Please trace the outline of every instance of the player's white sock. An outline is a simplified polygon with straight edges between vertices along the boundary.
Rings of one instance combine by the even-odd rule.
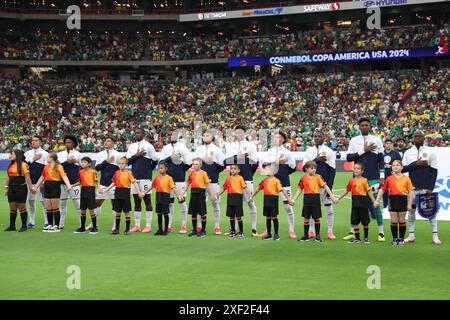
[[[414,233],[415,231],[415,226],[416,214],[415,216],[416,209],[414,208],[410,210],[409,209],[408,216],[408,227],[409,233]]]
[[[180,209],[182,222],[182,226],[186,226],[187,220],[187,206],[186,202],[184,202],[180,204]]]
[[[332,232],[333,231],[334,221],[334,213],[332,205],[325,205],[325,209],[327,216],[327,220],[328,232]]]
[[[169,227],[172,227],[172,222],[174,211],[174,203],[170,203],[169,206]]]
[[[309,232],[314,232],[315,234],[315,220],[312,218],[310,218],[309,221]]]
[[[214,213],[215,228],[220,228],[220,207],[219,203],[213,203]]]
[[[248,203],[251,219],[252,225],[252,230],[256,230],[257,224],[257,210],[254,202],[253,200],[249,202]]]
[[[101,214],[101,207],[96,207],[94,210],[94,211],[96,215],[96,217],[99,217]],[[98,224],[98,219],[97,222]]]
[[[35,222],[35,218],[36,210],[35,200],[29,200],[29,223],[33,224],[34,226]]]
[[[379,233],[384,234],[384,230],[383,225],[378,225],[378,227]]]
[[[151,228],[152,217],[153,215],[153,211],[146,211],[146,226]]]
[[[65,199],[60,201],[60,226],[63,226],[64,224],[67,211],[67,199]]]
[[[292,206],[286,203],[284,205],[287,215],[287,219],[289,227],[289,232],[294,232],[295,220],[293,208]]]
[[[139,226],[140,228],[141,218],[141,212],[135,211],[134,215],[135,219],[135,226]]]
[[[48,224],[48,220],[46,212],[45,204],[44,201],[41,201],[41,205],[42,211],[44,218],[45,224]]]
[[[432,225],[432,230],[433,234],[437,234],[438,230],[438,225],[436,217],[431,220],[430,221],[431,227]]]

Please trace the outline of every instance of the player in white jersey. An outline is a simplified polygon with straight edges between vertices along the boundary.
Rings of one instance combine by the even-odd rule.
[[[136,142],[130,145],[127,152],[128,164],[131,165],[133,175],[137,181],[140,189],[144,193],[151,188],[153,171],[156,166],[158,161],[158,157],[154,148],[153,145],[144,139],[146,135],[144,129],[138,127],[135,131]],[[152,231],[151,223],[153,214],[153,210],[150,196],[151,192],[147,193],[142,200],[139,196],[139,192],[133,185],[130,192],[133,194],[135,205],[135,225],[131,230],[132,233],[141,231],[141,218],[140,220],[142,210],[141,201],[144,200],[146,211],[146,226],[142,231],[144,233],[148,233]]]
[[[179,194],[185,195],[186,177],[186,171],[192,166],[192,154],[184,144],[179,141],[177,136],[174,133],[171,137],[171,142],[163,147],[161,151],[161,160],[166,162],[168,165],[168,175],[170,175],[174,181]],[[181,217],[181,226],[180,233],[183,234],[187,233],[186,223],[187,221],[187,205],[184,197],[183,201],[179,202]],[[172,224],[173,220],[175,192],[172,190],[170,197],[171,197],[169,207],[169,224],[168,231],[173,233],[173,228]]]
[[[317,165],[316,173],[321,175],[323,179],[327,184],[327,185],[332,191],[336,172],[336,157],[334,151],[330,148],[324,145],[324,133],[317,131],[314,135],[314,145],[308,148],[305,152],[303,159],[303,163],[307,163],[309,161],[315,161]],[[324,205],[327,216],[327,223],[328,227],[327,236],[329,240],[335,240],[336,238],[333,233],[334,217],[334,213],[332,205],[332,201],[322,187],[320,195],[321,201]],[[314,219],[310,219],[309,238],[315,238],[315,226]]]
[[[40,136],[33,136],[31,143],[32,149],[26,152],[25,153],[25,161],[29,164],[30,174],[30,178],[32,182],[34,188],[41,175],[45,165],[47,164],[48,152],[47,152],[41,148],[42,142]],[[45,208],[43,196],[41,190],[44,190],[40,188],[33,194],[29,189],[28,196],[29,211],[30,213],[29,222],[27,227],[30,229],[35,227],[36,201],[40,201],[45,223],[44,228],[48,226],[48,221]]]
[[[240,170],[240,174],[243,178],[247,185],[248,193],[244,193],[244,201],[248,202],[252,225],[252,236],[257,238],[258,234],[256,229],[257,227],[257,209],[253,200],[246,195],[253,194],[254,189],[253,182],[253,176],[258,167],[258,153],[255,144],[246,140],[246,128],[240,125],[234,128],[235,141],[227,144],[226,146],[225,161],[225,165],[237,164]]]
[[[225,169],[224,164],[225,156],[221,149],[214,144],[215,137],[208,131],[203,134],[202,139],[203,145],[198,147],[195,152],[195,158],[201,158],[203,164],[201,169],[207,173],[211,180],[210,186],[214,194],[219,194],[221,190],[219,184],[219,174]],[[214,210],[215,232],[217,235],[221,234],[220,223],[220,198],[215,201],[211,202],[213,206]],[[200,226],[202,221],[199,221]],[[209,198],[209,195],[206,196]]]
[[[81,162],[81,153],[74,149],[78,146],[78,141],[76,137],[71,135],[64,136],[64,142],[66,150],[62,151],[57,154],[58,158],[66,173],[70,183],[72,185],[76,184],[79,179],[79,173]],[[64,225],[67,212],[67,199],[72,199],[79,218],[80,216],[80,206],[81,186],[73,186],[73,188],[69,190],[66,184],[61,184],[61,201],[60,208],[61,216],[59,229],[64,229]]]

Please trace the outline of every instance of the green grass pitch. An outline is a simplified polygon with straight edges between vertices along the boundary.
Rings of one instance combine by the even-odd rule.
[[[64,232],[54,234],[41,233],[43,219],[39,207],[37,215],[38,228],[24,233],[12,233],[0,232],[0,299],[450,299],[450,287],[448,274],[450,259],[450,222],[440,222],[439,227],[442,244],[439,248],[431,243],[431,230],[428,222],[418,220],[416,233],[417,243],[403,247],[391,247],[389,223],[385,220],[386,243],[376,243],[377,225],[372,221],[370,235],[371,245],[350,245],[340,239],[348,232],[350,200],[345,198],[335,207],[335,233],[339,240],[332,241],[300,243],[287,238],[287,223],[284,208],[280,208],[280,229],[281,241],[265,241],[250,237],[250,221],[247,207],[244,203],[246,239],[231,239],[213,234],[212,208],[208,204],[208,237],[194,239],[175,233],[167,237],[156,237],[152,234],[139,234],[114,236],[110,235],[112,221],[111,206],[106,202],[99,224],[101,233],[94,235],[85,234],[77,235],[72,232],[78,224],[73,204],[69,202],[69,211]],[[70,290],[66,288],[67,268],[72,265],[80,266],[81,273],[81,289]],[[367,289],[368,276],[367,268],[372,265],[380,266],[381,273],[381,289]],[[9,221],[7,200],[2,193],[0,197],[0,225],[3,231]],[[262,232],[266,226],[261,212],[262,200],[261,193],[257,197],[258,217],[258,231]],[[334,189],[343,189],[350,175],[346,173],[338,173]],[[302,226],[300,200],[295,206],[297,235],[301,234]],[[226,195],[222,199],[222,230],[227,231],[229,224],[225,216]],[[175,232],[179,227],[180,215],[177,203],[174,221]],[[295,173],[290,180],[296,185],[301,173]],[[0,180],[2,191],[5,181],[5,173],[1,173]],[[323,218],[322,237],[326,234],[326,222]],[[255,183],[259,182],[263,176],[255,174]],[[154,215],[153,227],[155,231],[157,223]],[[223,183],[225,172],[220,178]]]

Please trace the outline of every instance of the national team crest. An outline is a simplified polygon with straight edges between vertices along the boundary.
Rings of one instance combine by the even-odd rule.
[[[439,209],[439,194],[435,192],[434,193],[428,194],[418,194],[415,199],[416,205],[417,210],[420,216],[429,220],[432,220],[436,215]]]

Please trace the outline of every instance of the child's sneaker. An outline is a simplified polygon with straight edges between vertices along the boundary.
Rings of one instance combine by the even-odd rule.
[[[220,227],[216,228],[215,229],[215,234],[217,235],[221,235],[222,233]]]
[[[404,246],[405,244],[405,243],[404,239],[398,239],[397,245],[400,246]]]
[[[394,239],[391,241],[391,245],[393,246],[397,246],[398,244],[398,239]]]
[[[348,235],[343,237],[343,240],[349,241],[355,239],[355,237],[354,233],[349,233]]]
[[[327,232],[327,238],[330,240],[336,240],[336,238],[332,231],[328,231],[330,232]]]
[[[267,234],[266,236],[261,239],[263,240],[272,240],[272,235],[271,234]]]
[[[179,232],[181,234],[185,234],[187,233],[187,229],[186,226],[182,226]],[[174,230],[170,227],[169,226],[167,231],[169,232],[171,232]]]
[[[408,238],[403,241],[406,243],[413,243],[415,242],[415,238],[414,234],[409,234]]]
[[[143,229],[142,233],[151,233],[151,226],[147,226]]]
[[[259,238],[263,238],[268,234],[267,231],[268,230],[265,231],[259,235],[258,236]]]
[[[361,242],[361,240],[355,237],[356,238],[352,238],[354,239],[348,241],[349,244],[360,244]]]
[[[440,245],[442,243],[438,237],[437,234],[433,234],[433,243],[436,245]]]
[[[60,227],[56,226],[58,225],[53,225],[52,230],[52,232],[59,232],[63,230],[64,228],[64,226]]]
[[[119,230],[115,229],[114,229],[111,234],[114,235],[118,235],[120,233]]]
[[[232,234],[233,231],[231,229],[223,234],[226,236],[229,236],[231,232]]]
[[[21,227],[18,232],[26,232],[28,229],[26,226],[25,227]]]
[[[310,240],[311,239],[307,236],[306,235],[302,236],[302,237],[297,240],[301,242],[306,242]]]
[[[236,235],[237,238],[244,238],[244,233],[242,232],[238,232]]]
[[[320,235],[318,233],[315,237],[315,241],[320,243],[323,242],[323,241]]]
[[[48,224],[44,224],[43,230],[41,231],[46,232],[48,232],[49,227],[52,227]]]
[[[228,237],[231,238],[235,237],[237,235],[234,231],[230,231],[228,234]]]
[[[188,236],[191,237],[197,236],[198,233],[197,230],[191,230],[191,231]]]
[[[89,234],[98,234],[98,228],[96,228],[92,227],[89,232]]]
[[[157,232],[153,235],[158,236],[164,235],[162,234],[165,233],[161,230],[157,230]]]
[[[289,238],[295,240],[297,238],[295,232],[291,231],[290,233],[289,231]]]
[[[133,233],[141,231],[141,227],[139,226],[135,226],[129,231],[132,233]]]
[[[5,232],[16,231],[16,228],[11,226],[8,227],[4,230]]]
[[[279,241],[280,240],[280,236],[277,234],[275,234],[273,238],[274,241]]]
[[[204,238],[206,235],[206,231],[205,231],[201,230],[203,231],[198,232],[197,237],[199,237]]]
[[[86,229],[82,227],[79,228],[75,231],[74,232],[75,234],[79,234],[87,232],[86,231]]]
[[[369,245],[370,243],[371,242],[367,239],[369,238],[364,238],[364,243],[365,245]]]
[[[129,230],[125,230],[124,233],[124,235],[130,235],[133,233]]]

